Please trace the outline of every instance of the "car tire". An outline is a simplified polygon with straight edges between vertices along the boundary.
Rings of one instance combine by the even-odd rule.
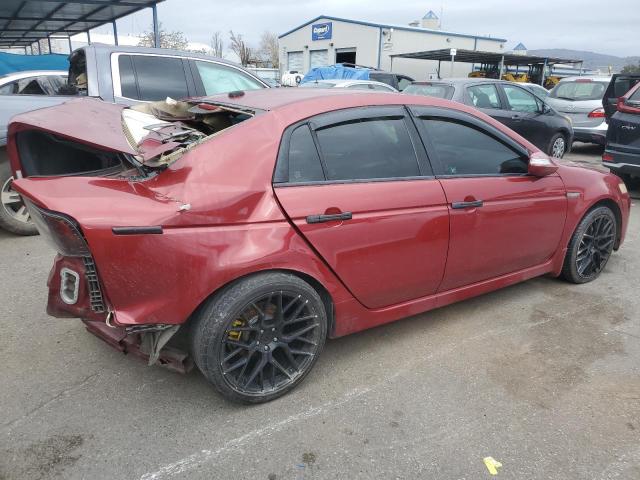
[[[562,270],[562,277],[569,282],[580,284],[589,282],[596,279],[604,268],[613,250],[617,234],[617,219],[610,207],[600,206],[589,211],[579,223],[569,243]]]
[[[556,133],[551,139],[547,151],[548,155],[554,158],[562,158],[566,154],[569,149],[569,147],[567,143],[567,139],[565,135],[561,133]]]
[[[327,317],[323,302],[314,288],[300,278],[290,274],[274,272],[257,274],[235,282],[210,298],[194,314],[191,327],[191,350],[195,363],[203,374],[227,400],[244,403],[262,403],[276,399],[297,386],[311,370],[323,348],[327,333]]]
[[[3,147],[0,151],[0,179],[1,193],[0,216],[0,227],[14,234],[26,236],[38,234],[37,228],[31,221],[25,206],[20,197],[11,188],[11,184],[13,179],[6,153]]]

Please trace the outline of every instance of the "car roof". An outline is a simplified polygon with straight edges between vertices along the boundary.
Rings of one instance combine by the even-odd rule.
[[[455,77],[451,78],[447,78],[434,80],[419,81],[415,81],[411,84],[437,84],[460,85],[478,83],[505,83],[510,84],[515,82],[511,82],[503,80],[486,78],[464,77]]]
[[[69,72],[62,70],[31,70],[29,71],[22,71],[9,73],[4,75],[0,76],[0,84],[5,84],[5,83],[17,80],[34,76],[67,76]]]
[[[580,80],[584,81],[584,80],[609,82],[610,81],[612,77],[610,76],[573,76],[569,77],[566,77],[561,79],[560,83],[574,82]]]

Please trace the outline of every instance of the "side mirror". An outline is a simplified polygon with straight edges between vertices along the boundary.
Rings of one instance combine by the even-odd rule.
[[[545,154],[541,152],[534,152],[529,158],[528,169],[528,173],[533,176],[542,177],[550,175],[554,173],[558,170],[558,166]]]
[[[551,109],[546,103],[542,102],[541,103],[541,112],[542,114],[546,114],[550,112],[551,110]]]

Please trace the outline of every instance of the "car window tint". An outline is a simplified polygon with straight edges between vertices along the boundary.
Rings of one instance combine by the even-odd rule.
[[[188,96],[187,82],[185,72],[183,66],[182,59],[178,58],[155,56],[132,56],[137,80],[139,96],[139,100],[152,101],[163,100],[169,97],[176,99],[180,99]]]
[[[467,92],[471,100],[473,105],[477,108],[500,109],[501,105],[496,87],[494,85],[487,84],[481,85],[471,86],[467,88]]]
[[[445,120],[428,118],[423,121],[445,175],[479,175],[520,174],[527,173],[527,162],[514,150],[486,133],[466,124]]]
[[[516,111],[533,113],[539,111],[539,104],[535,97],[530,93],[519,87],[508,85],[503,85],[503,88],[508,100],[509,105],[511,110]]]
[[[131,56],[127,55],[120,55],[118,59],[119,74],[120,78],[121,93],[124,98],[138,99],[138,94]]]
[[[368,118],[357,121],[331,126],[317,131],[317,136],[326,169],[327,180],[347,180],[420,176],[416,155],[403,119],[385,118]]]
[[[11,82],[0,87],[0,95],[7,95],[16,93],[17,89],[17,82]]]
[[[45,89],[44,89],[40,79],[44,77],[31,77],[27,78],[18,80],[18,89],[17,94],[26,95],[45,95],[46,93]]]
[[[216,63],[204,61],[195,61],[197,69],[202,81],[206,95],[211,95],[241,90],[253,90],[265,88],[260,82],[239,70]]]
[[[289,163],[289,182],[299,182],[320,181],[325,179],[313,138],[307,125],[302,125],[293,131],[290,138],[288,159]]]

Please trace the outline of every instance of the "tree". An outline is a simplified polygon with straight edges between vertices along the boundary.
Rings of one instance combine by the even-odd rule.
[[[279,68],[279,58],[278,39],[277,35],[266,30],[262,35],[258,52],[261,59],[263,61],[270,64],[274,68]]]
[[[215,31],[211,37],[210,44],[212,51],[212,55],[219,58],[223,57],[224,44],[221,33],[220,31]]]
[[[230,35],[231,49],[239,58],[240,62],[243,66],[248,66],[251,56],[252,52],[251,48],[247,45],[242,36],[243,35],[238,34],[236,35],[231,29],[229,32]]]
[[[629,64],[631,65],[626,65],[621,71],[621,73],[626,74],[640,74],[640,63],[639,61],[637,65]]]
[[[184,33],[180,31],[166,31],[160,22],[158,26],[160,39],[160,48],[168,48],[178,50],[188,50],[189,42]],[[145,31],[138,41],[138,46],[147,47],[155,47],[155,39],[153,29],[152,27],[150,31]]]

